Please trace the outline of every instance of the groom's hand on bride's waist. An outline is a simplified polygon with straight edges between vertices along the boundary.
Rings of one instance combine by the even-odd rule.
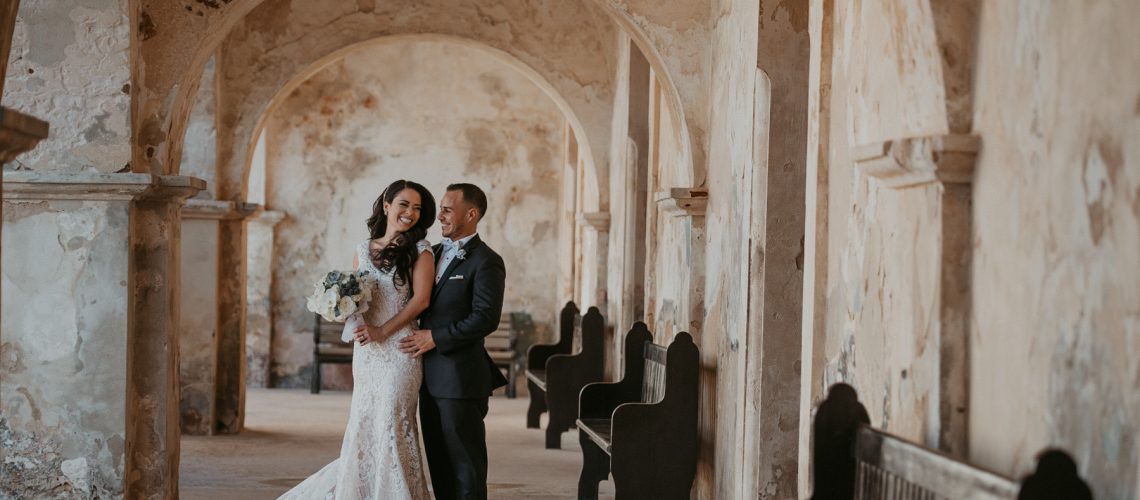
[[[400,340],[400,350],[413,358],[417,358],[430,351],[436,347],[432,334],[430,330],[413,330],[412,334],[405,337]]]

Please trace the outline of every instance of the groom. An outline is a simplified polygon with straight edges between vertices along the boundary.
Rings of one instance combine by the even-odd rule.
[[[498,328],[505,286],[504,260],[477,236],[477,225],[487,211],[487,197],[481,189],[471,184],[451,184],[441,201],[438,219],[441,223],[443,242],[435,247],[436,273],[430,307],[420,315],[420,329],[401,340],[401,351],[415,357],[422,356],[424,373],[420,399],[420,414],[423,439],[435,497],[439,499],[486,499],[488,463],[484,419],[488,411],[488,399],[493,389],[507,385],[507,381],[484,349],[484,338]]]

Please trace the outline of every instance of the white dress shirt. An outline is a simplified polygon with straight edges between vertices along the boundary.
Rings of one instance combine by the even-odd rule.
[[[435,282],[438,283],[442,278],[444,273],[456,255],[458,249],[464,248],[466,244],[478,233],[474,233],[457,241],[457,245],[451,246],[443,245],[441,249],[442,254],[437,264]],[[444,241],[453,241],[448,238],[444,238]]]

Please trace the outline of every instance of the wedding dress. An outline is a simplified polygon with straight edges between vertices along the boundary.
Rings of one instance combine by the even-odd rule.
[[[430,499],[422,465],[417,416],[417,409],[422,376],[421,359],[408,357],[398,349],[399,339],[410,333],[410,324],[381,342],[372,342],[362,346],[354,341],[352,371],[353,375],[353,389],[349,419],[339,457],[281,497],[288,499]],[[393,272],[382,272],[371,262],[367,240],[357,247],[358,269],[369,273],[378,282],[367,310],[363,314],[366,323],[375,326],[381,325],[396,314],[406,304],[407,286],[399,286],[393,282]],[[426,239],[416,244],[419,252],[432,251]]]

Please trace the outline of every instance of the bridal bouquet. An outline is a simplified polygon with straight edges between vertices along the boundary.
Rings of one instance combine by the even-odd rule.
[[[307,300],[307,309],[318,314],[328,321],[344,322],[352,316],[365,312],[372,293],[372,284],[366,273],[334,271],[329,272],[322,280],[314,285],[313,293]]]

